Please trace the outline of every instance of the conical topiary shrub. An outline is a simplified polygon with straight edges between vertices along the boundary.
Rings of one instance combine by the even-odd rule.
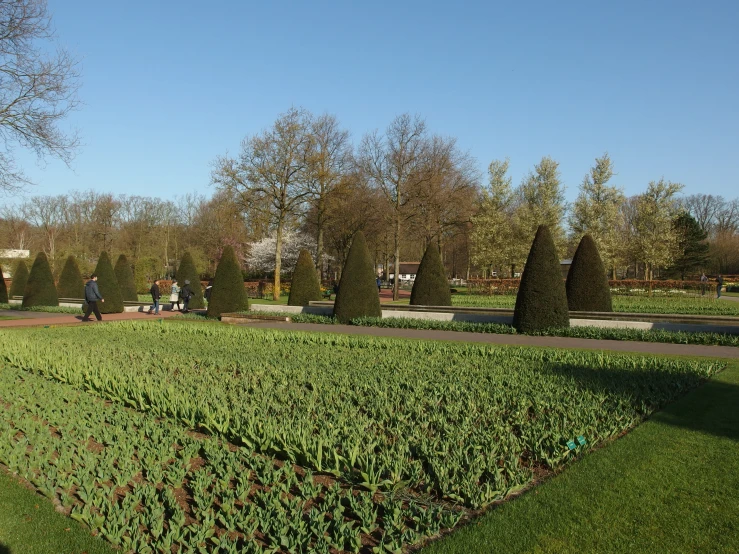
[[[121,253],[115,265],[114,271],[120,292],[123,300],[137,302],[138,298],[133,272],[126,256]]]
[[[8,303],[8,292],[6,284],[3,275],[2,266],[0,266],[0,303]]]
[[[288,301],[287,305],[294,306],[308,306],[310,301],[316,301],[321,299],[321,291],[317,273],[311,255],[306,249],[301,250],[293,272]]]
[[[205,307],[202,286],[200,280],[200,276],[197,270],[190,252],[185,252],[180,262],[176,275],[178,285],[181,289],[184,285],[185,280],[189,280],[191,289],[193,293],[188,306],[189,309],[201,309]],[[243,287],[243,277],[242,279],[242,289]],[[240,269],[238,274],[241,275]]]
[[[381,311],[374,267],[363,233],[359,231],[354,237],[343,269],[338,292],[334,305],[334,317],[341,323],[349,323],[353,318],[362,317],[381,317]]]
[[[569,327],[569,317],[565,287],[562,277],[558,255],[551,234],[546,226],[541,225],[538,229],[530,250],[522,276],[517,297],[513,319],[513,326],[520,332],[534,332],[549,328]]]
[[[84,299],[84,282],[77,263],[73,255],[69,255],[63,268],[57,285],[57,289],[59,298],[80,299]]]
[[[419,267],[413,286],[410,299],[410,305],[443,306],[451,306],[451,292],[439,251],[436,245],[431,243],[427,248]]]
[[[586,233],[581,240],[573,258],[566,281],[566,292],[569,310],[576,311],[613,312],[610,289],[605,269],[598,251],[597,246],[591,236]]]
[[[12,280],[9,295],[11,299],[15,296],[23,296],[24,294],[26,283],[28,279],[28,270],[24,261],[20,260],[16,266],[12,275]]]
[[[59,306],[58,297],[53,276],[48,259],[44,253],[40,252],[37,256],[33,264],[27,280],[22,303],[22,307],[45,306]]]
[[[248,300],[241,269],[232,246],[226,246],[224,250],[216,270],[207,313],[207,317],[220,317],[221,314],[248,310]],[[180,280],[178,276],[178,282],[185,282]]]
[[[107,252],[103,251],[100,255],[94,272],[98,277],[97,283],[100,293],[105,302],[98,302],[98,307],[101,313],[105,314],[116,313],[122,313],[124,309],[123,299],[118,284],[113,267]]]

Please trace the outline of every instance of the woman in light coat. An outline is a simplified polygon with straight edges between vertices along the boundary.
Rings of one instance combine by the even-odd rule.
[[[171,285],[170,301],[172,304],[172,311],[174,311],[176,303],[177,311],[181,311],[179,293],[180,289],[174,280]]]

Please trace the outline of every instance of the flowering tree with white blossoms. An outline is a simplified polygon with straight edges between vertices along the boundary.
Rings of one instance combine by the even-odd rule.
[[[316,245],[315,239],[305,234],[292,232],[283,232],[281,250],[281,273],[289,273],[293,271],[301,249],[305,249],[315,253]],[[276,246],[277,238],[275,232],[263,240],[249,244],[250,251],[246,261],[251,270],[267,272],[274,272],[276,264]]]

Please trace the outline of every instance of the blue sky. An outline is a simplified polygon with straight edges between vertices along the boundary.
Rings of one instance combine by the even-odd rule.
[[[302,106],[315,113],[333,112],[358,142],[366,131],[385,128],[395,115],[406,112],[422,114],[432,132],[456,137],[461,148],[473,154],[483,172],[491,160],[510,157],[514,185],[546,154],[558,160],[569,201],[596,157],[608,150],[618,175],[612,180],[630,195],[643,191],[649,181],[663,178],[685,184],[685,194],[708,192],[736,198],[739,169],[739,1],[518,2],[324,2],[148,1],[108,2],[48,0],[59,40],[81,60],[83,106],[67,120],[81,132],[83,146],[70,169],[55,160],[40,168],[31,157],[22,159],[26,172],[37,184],[28,193],[47,195],[92,188],[111,192],[168,197],[191,192],[211,195],[210,168],[215,156],[238,152],[241,139],[264,129],[290,106]]]

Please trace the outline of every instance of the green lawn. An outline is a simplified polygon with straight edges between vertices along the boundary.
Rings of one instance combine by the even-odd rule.
[[[617,312],[672,314],[716,315],[739,316],[739,303],[730,301],[721,301],[709,296],[703,297],[629,296],[613,295],[613,309]],[[495,295],[491,296],[475,295],[452,295],[452,302],[453,306],[469,307],[503,308],[514,309],[516,300],[516,295]]]
[[[54,553],[75,554],[79,553],[96,554],[110,554],[115,552],[109,544],[90,535],[90,530],[57,512],[49,501],[21,485],[4,471],[0,469],[0,554],[43,554]]]
[[[739,371],[739,362],[731,362],[727,370],[657,414],[623,438],[588,456],[553,479],[515,500],[504,503],[476,521],[423,550],[429,554],[478,553],[646,552],[727,552],[739,552]]]

